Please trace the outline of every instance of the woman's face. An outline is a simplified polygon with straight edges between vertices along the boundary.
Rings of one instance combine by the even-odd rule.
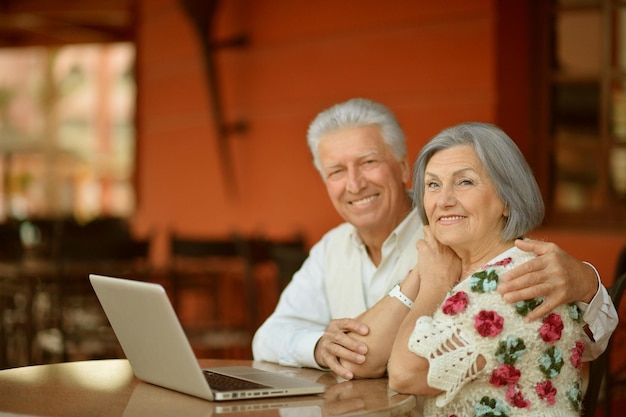
[[[504,227],[509,211],[499,197],[492,181],[472,146],[468,145],[460,145],[435,153],[427,164],[424,177],[425,186],[424,201],[424,208],[435,238],[443,244],[451,247],[456,251],[471,251],[484,246],[501,242],[500,234]]]

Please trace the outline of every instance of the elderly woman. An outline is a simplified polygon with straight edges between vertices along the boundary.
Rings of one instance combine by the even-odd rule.
[[[419,263],[401,285],[401,292],[416,296],[412,309],[403,322],[393,346],[388,368],[390,388],[398,392],[426,395],[424,416],[577,416],[581,406],[581,357],[585,347],[582,314],[575,304],[560,306],[541,320],[529,322],[524,320],[526,314],[541,303],[543,299],[533,299],[515,304],[506,303],[496,289],[503,273],[537,256],[517,249],[514,242],[542,223],[544,209],[540,192],[531,171],[514,142],[496,126],[480,123],[465,123],[442,131],[423,148],[416,162],[414,188],[417,207],[425,225],[425,237],[418,242]],[[438,258],[456,256],[455,264],[440,264]]]

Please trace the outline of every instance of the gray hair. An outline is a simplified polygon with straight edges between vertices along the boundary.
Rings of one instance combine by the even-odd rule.
[[[469,145],[473,147],[493,182],[499,197],[509,209],[510,213],[501,235],[504,240],[509,241],[523,236],[530,231],[541,225],[544,217],[544,205],[540,190],[530,168],[519,149],[512,139],[498,127],[486,123],[471,122],[460,124],[441,131],[423,147],[418,156],[414,170],[413,187],[415,204],[424,224],[428,224],[423,204],[425,190],[424,175],[427,164],[434,154],[440,151],[460,145]]]
[[[375,125],[379,128],[385,144],[389,146],[396,160],[401,161],[406,157],[407,152],[405,135],[392,111],[383,105],[364,98],[355,98],[345,102],[339,103],[319,113],[308,127],[307,140],[309,148],[313,156],[313,162],[318,171],[323,174],[318,148],[320,141],[325,134],[347,127],[359,127]]]

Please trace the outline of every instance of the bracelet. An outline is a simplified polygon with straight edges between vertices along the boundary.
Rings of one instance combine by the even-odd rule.
[[[400,288],[400,284],[396,284],[389,292],[388,294],[389,296],[397,299],[410,309],[411,309],[413,305],[413,301],[410,300],[406,295],[402,293]]]

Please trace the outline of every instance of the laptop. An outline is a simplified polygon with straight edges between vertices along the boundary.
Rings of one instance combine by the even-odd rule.
[[[149,383],[211,401],[250,399],[315,394],[323,393],[326,386],[305,379],[248,366],[236,366],[209,368],[205,369],[201,368],[167,295],[164,288],[158,284],[90,274],[89,279],[118,340],[137,378]],[[225,381],[229,386],[217,386]]]

